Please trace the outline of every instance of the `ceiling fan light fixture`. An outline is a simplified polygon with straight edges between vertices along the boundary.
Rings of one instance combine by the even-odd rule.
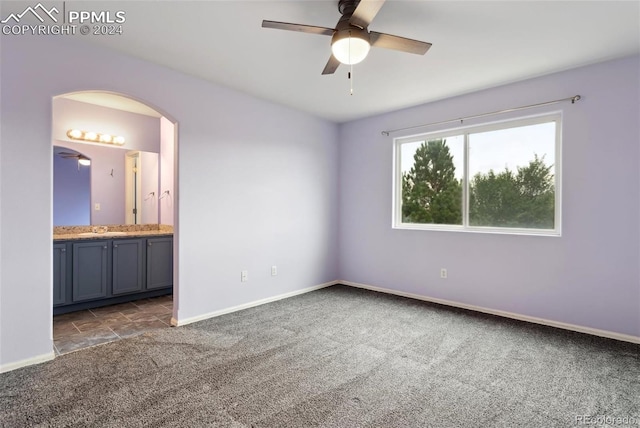
[[[335,58],[342,63],[348,65],[356,64],[365,59],[370,49],[370,41],[368,32],[363,29],[352,28],[354,29],[342,30],[336,31],[332,38],[331,46],[332,52]]]
[[[79,165],[88,166],[92,163],[91,162],[90,159],[83,157],[79,157],[78,160]]]

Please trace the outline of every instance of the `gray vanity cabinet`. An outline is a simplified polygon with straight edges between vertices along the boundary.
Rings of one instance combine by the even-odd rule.
[[[173,237],[167,237],[165,238],[151,238],[147,239],[147,255],[146,260],[147,264],[146,287],[149,290],[173,286]]]
[[[134,239],[124,240],[120,239],[113,241],[112,248],[112,294],[117,295],[135,292],[139,292],[143,290],[144,243],[144,239]]]
[[[72,243],[73,253],[72,286],[73,288],[72,298],[73,302],[78,302],[106,297],[108,292],[108,282],[109,278],[108,265],[109,258],[108,257],[109,241],[101,241],[81,242]]]
[[[66,282],[67,278],[66,274],[67,270],[66,244],[54,244],[53,249],[53,305],[60,305],[66,303],[66,289],[67,291]]]
[[[119,238],[91,239],[72,239],[61,242],[54,242],[53,249],[53,311],[54,315],[170,294],[173,286],[173,237],[168,234],[155,237],[141,237],[135,236]]]

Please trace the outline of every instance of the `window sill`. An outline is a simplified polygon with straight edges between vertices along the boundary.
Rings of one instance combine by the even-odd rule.
[[[449,225],[434,225],[412,224],[402,223],[392,226],[393,229],[402,230],[430,231],[445,232],[460,232],[469,233],[492,234],[508,235],[529,236],[562,237],[560,230],[538,229],[514,228],[475,227],[469,227]]]

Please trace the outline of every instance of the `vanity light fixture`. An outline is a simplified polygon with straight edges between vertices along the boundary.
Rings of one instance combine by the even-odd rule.
[[[84,141],[96,143],[110,144],[122,146],[125,142],[125,138],[121,136],[113,136],[109,134],[103,134],[91,131],[82,131],[78,129],[70,129],[66,132],[68,137],[74,140]]]
[[[84,140],[91,141],[97,141],[98,139],[98,134],[95,132],[85,132],[83,138]]]
[[[99,140],[103,143],[111,143],[113,139],[113,138],[111,135],[107,134],[101,134]]]
[[[75,129],[74,129],[67,131],[67,134],[70,138],[75,139],[81,139],[83,135],[83,132],[79,130]]]

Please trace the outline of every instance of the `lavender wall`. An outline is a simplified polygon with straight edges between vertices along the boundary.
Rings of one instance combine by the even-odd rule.
[[[63,158],[61,156],[53,155],[53,191],[55,196],[53,200],[53,219],[54,225],[66,226],[73,225],[90,225],[91,188],[91,167],[87,166],[79,165],[77,159]]]
[[[100,106],[63,98],[55,98],[53,103],[52,138],[56,140],[71,141],[66,134],[69,129],[78,129],[86,131],[92,131],[125,137],[126,141],[123,147],[129,150],[137,150],[160,153],[160,118],[143,115]]]
[[[344,124],[340,129],[340,279],[471,305],[640,337],[639,223],[639,116],[640,73],[638,56],[577,69]],[[562,237],[521,236],[437,231],[392,230],[392,137],[381,136],[381,131],[487,112],[581,94],[583,101],[520,113],[529,114],[560,109],[563,113],[562,200]],[[448,268],[448,280],[439,279],[440,267]],[[496,121],[507,115],[490,118]]]
[[[174,202],[178,204],[176,247],[177,279],[175,318],[182,320],[321,284],[337,279],[337,128],[335,124],[136,59],[86,45],[70,37],[39,37],[2,36],[0,114],[0,234],[0,369],[49,357],[52,351],[52,137],[51,133],[52,97],[65,93],[83,90],[104,90],[128,94],[160,109],[179,122],[177,187]],[[249,269],[249,282],[240,283],[240,270]],[[24,180],[24,164],[33,165],[29,180]],[[278,265],[278,276],[270,277],[270,265]]]

